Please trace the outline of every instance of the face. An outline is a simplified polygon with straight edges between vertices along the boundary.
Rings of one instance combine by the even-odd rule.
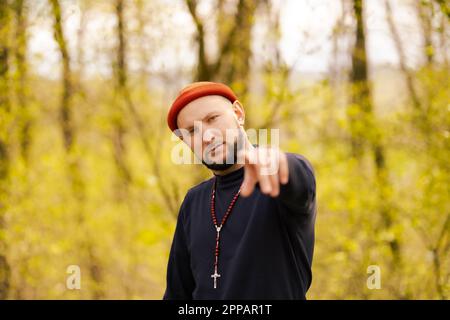
[[[186,105],[179,113],[177,119],[177,124],[180,131],[180,137],[191,149],[202,162],[210,169],[219,171],[229,169],[236,161],[236,153],[241,148],[243,131],[244,113],[242,106],[238,101],[232,103],[227,99],[221,96],[214,95],[199,98]]]

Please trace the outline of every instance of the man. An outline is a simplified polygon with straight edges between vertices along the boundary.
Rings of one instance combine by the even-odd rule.
[[[273,148],[252,146],[244,130],[245,113],[241,104],[231,89],[224,84],[209,82],[197,82],[188,86],[181,91],[169,110],[168,119],[169,128],[178,135],[213,174],[212,178],[197,185],[189,190],[181,206],[169,258],[167,273],[167,287],[163,299],[304,299],[312,279],[311,268],[314,244],[314,226],[316,213],[315,180],[312,167],[302,156],[283,152]]]

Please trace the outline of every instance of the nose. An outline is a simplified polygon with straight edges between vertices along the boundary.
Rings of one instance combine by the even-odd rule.
[[[203,143],[208,144],[209,144],[215,141],[216,138],[215,137],[213,130],[205,130],[205,131],[202,136],[203,136]]]

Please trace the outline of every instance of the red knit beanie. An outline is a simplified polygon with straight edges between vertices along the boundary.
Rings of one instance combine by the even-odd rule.
[[[225,97],[233,103],[237,100],[237,98],[233,91],[227,86],[225,84],[212,82],[194,82],[181,90],[169,110],[167,120],[169,128],[174,131],[178,128],[177,123],[177,117],[180,111],[189,103],[194,100],[204,96],[213,95],[219,95]]]

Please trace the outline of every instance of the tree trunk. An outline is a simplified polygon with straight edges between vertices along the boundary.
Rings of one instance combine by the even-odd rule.
[[[254,22],[254,14],[260,1],[248,0],[239,0],[236,13],[232,19],[231,27],[223,28],[219,28],[218,36],[219,40],[219,51],[216,59],[212,62],[208,61],[206,49],[205,30],[204,23],[197,13],[197,0],[186,0],[187,6],[192,17],[197,30],[196,39],[198,44],[197,51],[197,55],[198,59],[196,76],[195,77],[197,81],[222,81],[234,86],[238,96],[242,96],[246,94],[248,87],[249,66],[251,55],[251,33]],[[218,18],[221,23],[229,18],[223,13],[222,2],[219,2],[219,14]],[[225,35],[224,29],[228,29]]]
[[[26,163],[28,163],[29,149],[31,142],[31,136],[30,132],[31,124],[31,116],[27,106],[27,92],[26,88],[27,68],[26,54],[27,48],[27,31],[26,8],[24,4],[24,0],[14,0],[13,6],[15,17],[15,37],[16,41],[15,50],[16,76],[16,90],[17,100],[20,111],[20,116],[19,137],[21,153],[22,157]]]
[[[207,60],[206,48],[205,43],[205,30],[203,22],[196,12],[197,4],[197,0],[186,0],[186,4],[193,19],[196,27],[197,32],[196,36],[196,40],[198,44],[197,51],[197,69],[195,77],[197,81],[205,81],[212,80],[213,76],[211,68]]]
[[[392,12],[389,0],[385,0],[386,19],[389,27],[398,56],[399,60],[399,67],[405,78],[406,82],[407,89],[412,103],[415,109],[415,111],[419,111],[421,109],[421,105],[419,97],[414,85],[414,77],[408,69],[406,63],[406,57],[401,39],[392,16]]]
[[[116,54],[115,69],[115,79],[119,103],[113,113],[114,132],[113,137],[114,158],[119,175],[119,179],[117,183],[117,188],[116,193],[119,199],[126,197],[126,192],[124,191],[127,187],[131,180],[131,174],[125,159],[126,151],[126,145],[124,139],[126,131],[124,120],[124,113],[125,97],[127,93],[126,47],[125,39],[124,12],[124,0],[117,0],[115,6],[115,10],[117,22],[117,36],[118,42]]]
[[[57,0],[50,0],[54,21],[54,36],[59,48],[63,65],[62,72],[62,81],[63,91],[61,99],[60,112],[60,119],[63,136],[64,145],[68,158],[70,179],[72,184],[72,191],[77,202],[78,206],[76,219],[79,226],[86,229],[86,234],[80,246],[87,260],[87,265],[89,274],[94,284],[92,294],[94,299],[101,299],[104,295],[100,286],[102,279],[102,269],[97,258],[93,253],[93,246],[89,230],[85,220],[85,214],[84,205],[86,198],[85,187],[80,168],[80,160],[75,151],[75,135],[73,121],[71,112],[72,106],[71,104],[74,92],[73,79],[70,63],[70,56],[68,51],[67,42],[64,36],[64,31],[62,21],[62,14],[60,2]]]
[[[379,206],[379,211],[383,224],[383,228],[389,230],[395,222],[390,196],[390,190],[389,173],[386,164],[385,151],[381,139],[379,129],[375,123],[375,117],[373,111],[371,91],[368,76],[368,63],[366,51],[364,9],[362,0],[353,0],[353,10],[356,23],[356,41],[352,55],[352,68],[350,78],[352,86],[351,91],[351,100],[350,121],[352,144],[352,152],[358,159],[362,156],[364,148],[367,145],[373,156],[375,171],[375,181],[377,189]],[[397,268],[400,263],[400,244],[398,239],[395,237],[388,242],[393,259],[392,267]]]
[[[416,6],[418,18],[423,31],[424,51],[425,60],[427,65],[431,66],[434,60],[435,53],[435,49],[433,45],[432,39],[433,33],[432,21],[434,16],[434,12],[433,3],[429,3],[424,1],[417,1]]]
[[[0,131],[0,300],[7,299],[10,289],[11,270],[7,258],[7,244],[4,239],[6,230],[5,219],[5,215],[7,208],[7,203],[8,185],[10,161],[8,146],[9,116],[10,111],[9,90],[8,84],[9,80],[9,54],[10,50],[9,43],[9,39],[10,17],[8,4],[6,0],[0,0],[0,119],[2,117]]]
[[[65,40],[63,29],[61,11],[61,7],[58,0],[50,0],[54,21],[54,38],[58,45],[62,61],[62,76],[63,92],[60,107],[60,122],[63,135],[64,146],[68,153],[72,149],[74,142],[74,137],[71,110],[72,86],[70,63],[70,59],[68,51],[66,39]]]
[[[119,106],[126,108],[138,132],[139,138],[142,143],[144,150],[158,182],[157,185],[168,209],[176,215],[179,202],[179,197],[177,187],[175,181],[168,181],[173,190],[169,190],[170,188],[165,186],[162,178],[162,174],[160,166],[160,161],[155,151],[149,143],[147,138],[146,127],[132,100],[128,85],[128,72],[126,62],[126,43],[124,19],[124,0],[117,0],[116,4],[117,30],[118,43],[117,50],[117,59],[115,69],[115,75],[116,85],[120,100]],[[118,117],[123,118],[124,109],[115,110],[115,118],[112,120],[117,122],[116,131],[114,142],[115,148],[115,160],[119,170],[127,181],[131,181],[132,177],[125,163],[123,156],[126,146],[122,138],[125,131],[124,125]]]
[[[250,65],[252,53],[251,47],[252,45],[252,37],[251,35],[255,18],[255,12],[259,1],[251,0],[241,0],[238,4],[238,10],[235,18],[236,22],[235,28],[238,30],[232,39],[232,48],[230,51],[230,57],[228,65],[225,65],[223,78],[225,82],[233,86],[237,96],[242,98],[246,96],[249,85]]]
[[[352,54],[352,67],[350,75],[351,89],[351,106],[348,112],[350,127],[352,153],[357,158],[361,158],[366,142],[366,131],[370,128],[366,125],[370,122],[369,118],[372,113],[372,107],[371,94],[368,82],[368,73],[364,26],[363,7],[362,0],[353,0],[353,7],[354,17],[356,21],[356,40]]]

